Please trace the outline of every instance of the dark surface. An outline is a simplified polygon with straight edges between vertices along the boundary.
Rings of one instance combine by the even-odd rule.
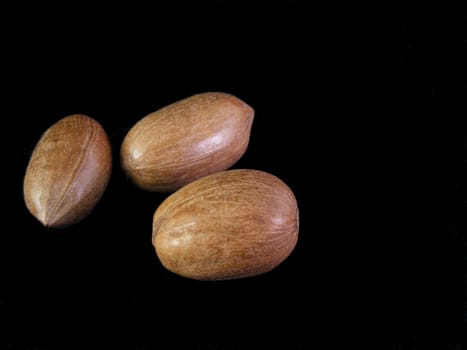
[[[0,300],[11,312],[7,318],[11,329],[48,332],[87,331],[154,336],[128,348],[148,349],[157,343],[173,346],[175,341],[189,348],[236,349],[287,348],[335,349],[344,348],[405,349],[461,349],[464,319],[465,218],[466,193],[464,154],[467,132],[462,94],[461,58],[454,44],[459,32],[447,9],[434,9],[426,5],[401,9],[361,8],[351,5],[306,5],[298,1],[286,1],[281,7],[262,2],[251,3],[216,1],[194,6],[175,1],[149,9],[123,2],[113,4],[111,9],[82,11],[78,7],[57,15],[47,11],[24,13],[20,7],[3,12],[1,61],[3,141],[1,201],[2,207]],[[251,279],[220,282],[196,282],[176,276],[160,266],[150,241],[152,215],[166,194],[151,194],[138,189],[123,176],[118,160],[120,144],[126,132],[141,117],[179,99],[203,91],[224,91],[236,95],[256,109],[249,150],[234,168],[257,168],[278,175],[296,194],[301,214],[299,243],[290,257],[274,271]],[[22,200],[22,180],[31,151],[41,135],[52,123],[71,113],[84,113],[98,120],[108,132],[114,150],[114,169],[106,194],[90,216],[82,222],[65,230],[44,229],[28,212]],[[10,344],[11,349],[24,349],[29,345]]]

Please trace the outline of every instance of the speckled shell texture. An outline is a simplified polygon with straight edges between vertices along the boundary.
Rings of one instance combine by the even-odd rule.
[[[240,99],[230,94],[219,92],[206,92],[189,97],[174,103],[144,117],[133,126],[124,139],[121,149],[121,165],[125,172],[137,186],[145,190],[159,192],[172,192],[193,181],[210,174],[227,169],[237,162],[246,151],[249,141],[251,128],[254,116],[254,110]]]
[[[112,163],[111,148],[108,138],[103,128],[96,120],[84,115],[75,114],[63,118],[49,128],[42,136],[34,149],[27,168],[24,180],[24,200],[28,209],[44,226],[49,227],[63,228],[84,219],[93,209],[101,198],[107,186],[111,172]]]
[[[295,196],[289,187],[281,180],[272,174],[261,171],[248,169],[237,169],[223,171],[203,178],[184,187],[166,198],[156,211],[153,218],[153,232],[152,241],[159,259],[168,270],[185,277],[201,280],[219,280],[241,278],[262,274],[275,268],[288,257],[296,246],[299,227],[299,212]]]

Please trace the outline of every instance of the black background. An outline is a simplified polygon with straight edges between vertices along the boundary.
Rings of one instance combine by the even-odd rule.
[[[1,103],[3,137],[1,202],[2,206],[0,300],[8,310],[8,330],[56,335],[67,332],[149,336],[114,347],[145,349],[159,343],[167,347],[223,349],[301,348],[322,349],[346,348],[409,349],[460,349],[464,328],[464,277],[465,191],[464,149],[467,138],[467,124],[464,120],[461,30],[451,15],[458,10],[421,3],[397,8],[339,5],[334,2],[283,1],[280,6],[266,1],[218,1],[143,5],[137,2],[116,2],[103,8],[70,2],[66,8],[37,4],[26,12],[21,4],[2,12]],[[248,151],[233,168],[256,168],[276,174],[293,189],[300,207],[300,237],[292,256],[270,273],[249,279],[218,282],[195,282],[167,272],[158,261],[150,241],[152,214],[166,195],[143,192],[127,181],[119,166],[119,146],[128,129],[144,115],[185,97],[203,91],[222,91],[234,94],[252,106],[256,112]],[[28,212],[22,199],[22,181],[29,157],[41,134],[56,121],[71,113],[84,113],[98,120],[107,131],[113,147],[114,165],[111,181],[101,201],[89,217],[66,230],[44,229]],[[10,343],[12,350],[34,345]]]

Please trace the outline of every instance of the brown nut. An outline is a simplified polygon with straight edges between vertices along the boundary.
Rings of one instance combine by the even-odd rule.
[[[137,186],[148,191],[163,192],[173,191],[193,181],[210,174],[227,169],[239,160],[246,150],[249,142],[251,128],[254,116],[254,110],[248,105],[236,97],[229,94],[217,92],[209,92],[195,95],[174,103],[148,115],[136,123],[130,130],[124,139],[121,149],[121,165],[125,172]]]
[[[108,183],[112,168],[111,147],[107,136],[101,125],[95,120],[87,116],[78,114],[68,116],[60,120],[50,127],[42,136],[35,147],[26,170],[24,181],[24,199],[29,212],[45,226],[58,228],[68,226],[81,220],[90,213],[102,196]]]
[[[159,259],[165,268],[181,276],[201,280],[219,280],[240,278],[262,274],[273,269],[286,259],[293,250],[297,242],[299,226],[299,214],[296,199],[289,187],[276,176],[257,170],[237,169],[223,171],[200,179],[180,189],[165,199],[154,214],[152,241]]]

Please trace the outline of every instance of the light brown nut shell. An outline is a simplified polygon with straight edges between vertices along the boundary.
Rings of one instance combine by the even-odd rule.
[[[262,274],[273,269],[286,259],[293,250],[297,242],[299,226],[299,216],[297,203],[294,195],[288,186],[276,176],[262,171],[246,169],[237,169],[224,171],[205,177],[186,186],[169,196],[157,209],[153,218],[153,232],[152,241],[159,259],[168,270],[185,277],[201,280],[218,280],[240,278]]]
[[[254,116],[254,110],[244,102],[232,95],[219,92],[208,92],[195,95],[176,102],[148,115],[137,122],[129,131],[123,141],[121,149],[121,165],[125,172],[137,186],[145,190],[159,192],[171,192],[193,181],[210,174],[227,169],[239,160],[246,150],[249,142],[251,128]]]
[[[50,127],[42,136],[35,147],[26,170],[23,187],[25,204],[32,215],[38,219],[44,226],[60,228],[68,226],[85,218],[92,210],[101,198],[109,181],[112,166],[111,147],[107,135],[102,127],[96,120],[84,115],[75,114],[63,118]]]

